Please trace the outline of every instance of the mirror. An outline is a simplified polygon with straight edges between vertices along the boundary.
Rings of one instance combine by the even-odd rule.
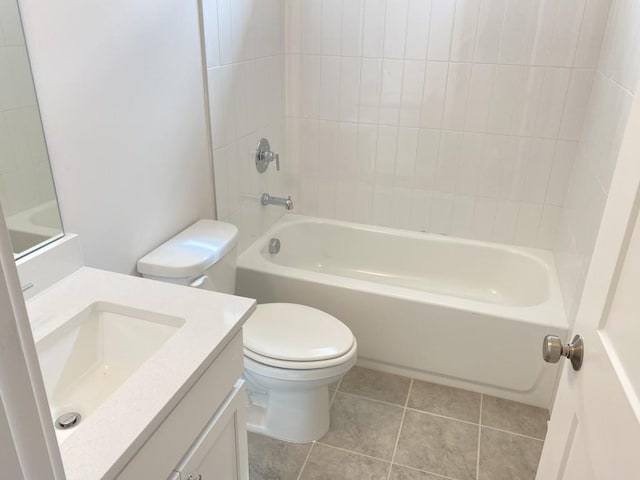
[[[0,0],[0,201],[10,234],[15,258],[20,257],[61,236],[63,232],[41,120],[18,7],[17,0]]]

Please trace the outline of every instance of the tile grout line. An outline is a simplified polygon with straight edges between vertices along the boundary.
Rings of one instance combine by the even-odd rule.
[[[396,465],[406,469],[418,472],[425,473],[429,475],[444,479],[445,480],[457,480],[457,479],[443,475],[438,473],[432,472],[426,470],[422,470],[417,468],[406,465],[395,463],[392,465]]]
[[[478,423],[447,416],[431,412],[420,410],[413,408],[408,407],[407,410],[427,415],[429,415],[453,421],[475,426],[480,426],[480,424]]]
[[[398,408],[406,408],[402,405],[389,402],[368,397],[361,395],[354,394],[342,391],[336,390],[336,393],[340,393],[341,395],[358,398],[376,403],[390,406]]]
[[[545,439],[534,437],[527,435],[498,428],[487,425],[482,425],[481,427],[483,428],[492,430],[507,434],[516,436],[544,443]]]
[[[477,448],[476,469],[476,480],[479,480],[480,476],[480,454],[481,442],[482,422],[482,418],[483,402],[484,394],[480,394],[480,407],[478,423],[478,444]]]
[[[336,397],[341,385],[344,375],[339,379],[339,380],[333,393],[331,396],[329,404],[329,408],[331,407]]]
[[[331,395],[331,397],[329,403],[329,407],[330,409],[335,399],[338,392],[338,390],[335,390]]]
[[[304,470],[306,466],[312,451],[314,447],[316,442],[312,442],[311,446],[300,469],[299,473],[295,479],[300,480],[302,476]]]
[[[328,444],[320,441],[316,441],[313,445],[320,445],[324,447],[341,451],[346,453],[363,457],[383,463],[390,464],[390,460],[385,460],[381,458],[366,454]]]
[[[393,464],[395,460],[396,455],[399,442],[403,427],[408,405],[414,381],[412,378],[410,382],[404,406],[399,428],[394,447],[388,471],[387,480],[390,480],[391,477]]]

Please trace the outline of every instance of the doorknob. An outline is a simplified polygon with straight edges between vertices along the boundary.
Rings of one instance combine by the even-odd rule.
[[[584,355],[584,343],[582,339],[579,335],[575,336],[570,344],[563,345],[560,337],[553,335],[548,335],[544,337],[542,352],[544,361],[548,363],[557,363],[563,356],[569,359],[571,362],[573,369],[577,371],[581,369]]]

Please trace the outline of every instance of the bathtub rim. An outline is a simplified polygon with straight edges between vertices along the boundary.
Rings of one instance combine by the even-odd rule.
[[[569,328],[553,255],[550,251],[491,242],[487,242],[431,233],[419,232],[295,214],[285,214],[261,236],[256,239],[237,259],[237,268],[286,277],[309,283],[320,283],[339,287],[349,290],[366,291],[403,300],[422,303],[430,303],[438,306],[463,310],[473,314],[489,315],[510,320],[563,329]],[[503,251],[524,256],[538,263],[545,271],[549,285],[549,298],[542,303],[525,306],[515,306],[492,303],[460,297],[348,277],[277,264],[269,261],[261,252],[271,238],[287,227],[304,223],[327,224],[397,236],[441,242],[451,242]]]

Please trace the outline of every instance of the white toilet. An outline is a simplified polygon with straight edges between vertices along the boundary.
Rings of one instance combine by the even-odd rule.
[[[275,303],[260,305],[243,327],[245,376],[248,394],[248,430],[291,442],[309,442],[320,438],[329,430],[329,385],[339,379],[355,364],[357,356],[357,343],[349,328],[333,316],[313,308],[294,304]],[[137,261],[138,271],[147,278],[232,294],[235,286],[237,228],[231,224],[210,220],[200,220]]]

